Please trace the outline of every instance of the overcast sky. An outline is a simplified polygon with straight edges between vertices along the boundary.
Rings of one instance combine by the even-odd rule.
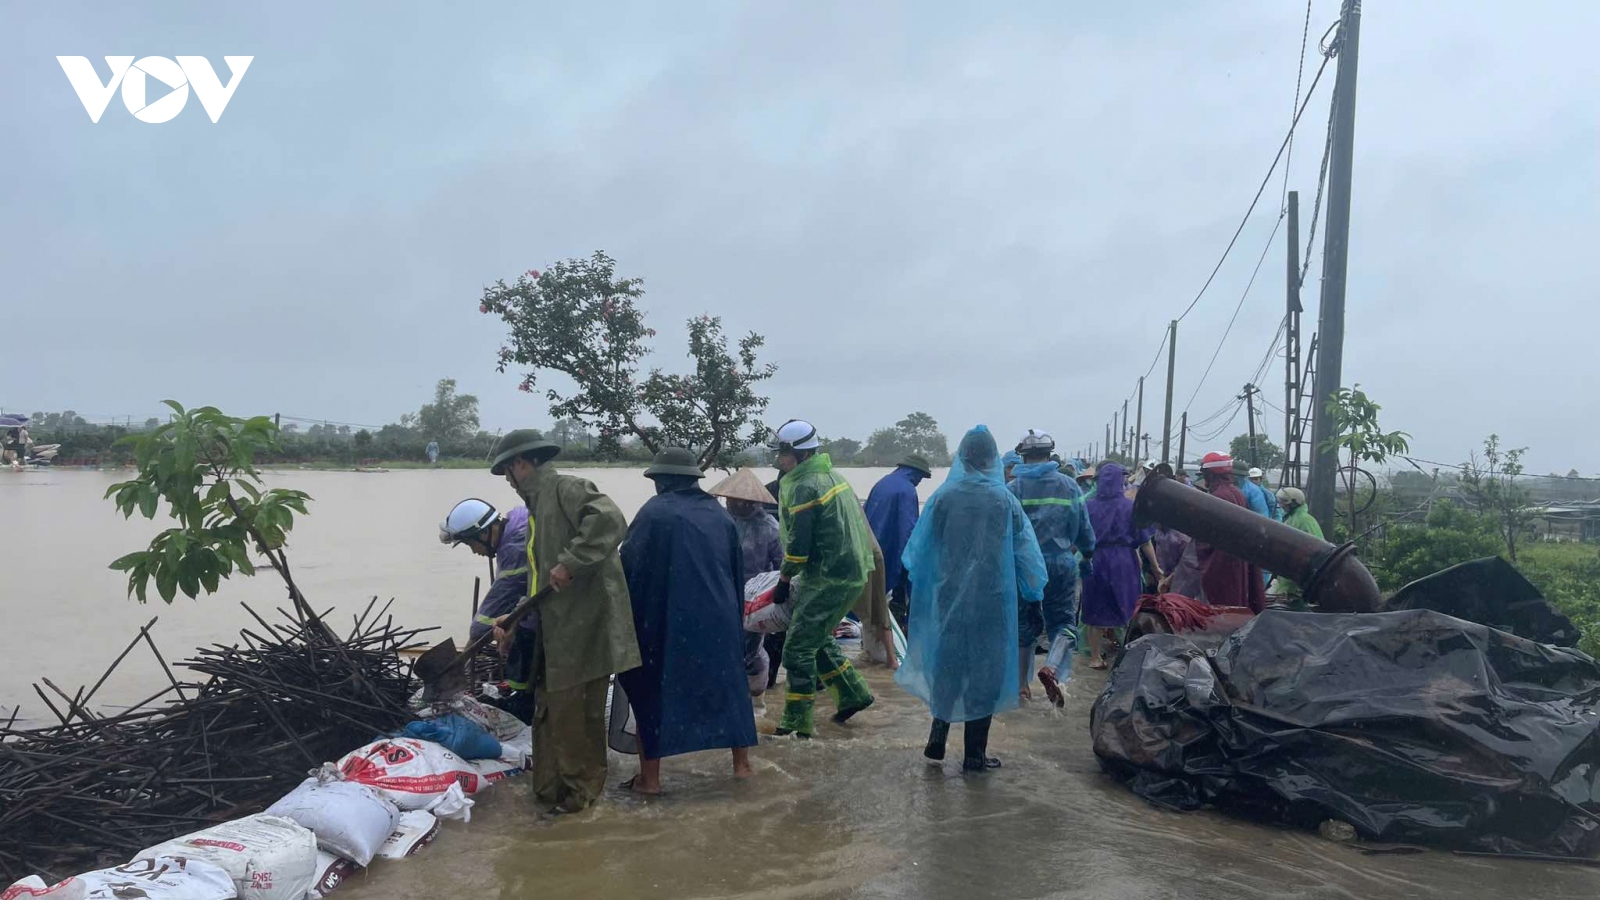
[[[162,399],[380,425],[423,403],[440,376],[479,396],[487,429],[548,423],[545,404],[493,370],[504,327],[476,310],[485,283],[602,248],[644,283],[660,366],[682,365],[684,319],[707,311],[769,338],[771,422],[805,416],[828,435],[861,437],[917,408],[932,413],[953,437],[980,420],[1004,435],[1045,427],[1070,451],[1095,439],[1153,358],[1163,329],[1193,298],[1234,230],[1290,122],[1305,5],[1274,1],[1182,3],[213,4],[8,3],[0,14],[0,283],[9,338],[0,352],[0,408],[144,418]],[[1530,469],[1600,471],[1596,386],[1597,105],[1593,37],[1600,29],[1600,3],[1372,0],[1362,25],[1345,377],[1384,404],[1383,424],[1412,432],[1417,455],[1456,462],[1489,431],[1530,448]],[[93,125],[54,57],[88,55],[104,79],[106,55],[207,56],[225,80],[224,54],[256,57],[216,125],[194,99],[168,124],[137,122],[117,97]],[[1282,182],[1276,177],[1231,257],[1179,332],[1177,409],[1193,394],[1278,216]],[[1190,408],[1197,421],[1223,407],[1257,369],[1283,313],[1285,252],[1281,231],[1216,363]],[[1289,186],[1302,191],[1302,237],[1315,191],[1333,75],[1330,65],[1296,141]],[[1336,0],[1314,0],[1305,81],[1316,71],[1316,39],[1338,15]],[[1159,435],[1164,361],[1147,384],[1145,427]],[[1305,294],[1311,331],[1320,279],[1320,237]],[[1283,405],[1281,362],[1263,378],[1271,402]],[[1268,409],[1266,429],[1281,438],[1282,415]]]

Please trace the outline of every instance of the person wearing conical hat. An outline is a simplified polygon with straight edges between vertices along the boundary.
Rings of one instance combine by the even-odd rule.
[[[775,500],[753,471],[747,468],[740,470],[713,487],[708,493],[722,497],[739,533],[743,559],[740,586],[760,574],[780,570],[783,557],[778,522],[765,508],[770,504],[775,505]],[[744,638],[744,656],[751,697],[758,697],[770,686],[778,661],[777,655],[768,652],[764,645],[766,635],[746,631]]]
[[[661,793],[661,758],[710,749],[731,749],[735,777],[752,775],[747,749],[758,742],[753,713],[747,693],[742,648],[743,593],[740,541],[733,522],[717,501],[699,487],[703,474],[694,454],[684,448],[662,449],[644,474],[655,482],[656,494],[635,515],[620,551],[627,579],[642,665],[618,676],[634,712],[640,747],[640,773],[624,786],[643,794]]]

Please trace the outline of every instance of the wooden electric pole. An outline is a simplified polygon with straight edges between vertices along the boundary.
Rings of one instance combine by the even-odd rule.
[[[1335,42],[1338,64],[1331,123],[1328,199],[1315,381],[1313,396],[1312,468],[1309,483],[1309,507],[1326,535],[1334,536],[1337,453],[1335,447],[1323,445],[1334,438],[1332,418],[1327,409],[1328,401],[1341,387],[1353,161],[1353,146],[1361,0],[1343,0],[1339,29]]]

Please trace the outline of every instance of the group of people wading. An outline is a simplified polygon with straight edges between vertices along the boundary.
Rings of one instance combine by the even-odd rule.
[[[1135,528],[1125,469],[1113,461],[1094,468],[1061,462],[1049,434],[1033,429],[1004,456],[986,426],[965,433],[944,482],[919,506],[917,487],[934,473],[926,458],[912,454],[876,484],[864,505],[832,464],[812,424],[792,419],[777,430],[773,444],[780,479],[767,487],[745,469],[706,492],[698,459],[686,449],[665,448],[645,472],[657,491],[629,524],[615,503],[586,479],[561,473],[552,462],[561,449],[530,430],[513,431],[498,442],[490,464],[523,502],[503,516],[482,499],[461,501],[441,525],[440,540],[496,559],[498,572],[474,619],[473,630],[493,629],[513,694],[502,703],[534,726],[534,795],[552,813],[581,811],[599,799],[606,779],[607,701],[612,675],[626,694],[637,735],[640,771],[623,786],[644,794],[660,793],[662,758],[703,750],[730,749],[736,778],[752,774],[748,749],[759,741],[752,700],[776,684],[780,660],[787,677],[774,737],[812,738],[819,689],[832,696],[832,721],[842,724],[874,703],[872,692],[834,637],[841,620],[854,611],[865,641],[896,670],[895,682],[928,705],[934,719],[924,755],[943,761],[950,724],[963,723],[963,770],[982,773],[1001,764],[987,752],[991,719],[1032,695],[1035,647],[1049,651],[1036,677],[1052,701],[1061,706],[1081,625],[1090,627],[1090,666],[1103,668],[1110,630],[1127,625],[1141,594],[1184,586],[1214,604],[1261,607],[1262,574],[1246,563],[1176,533]],[[786,634],[765,636],[744,633],[746,582],[778,573],[772,600],[790,611]],[[1214,495],[1249,506],[1233,480],[1233,460],[1211,453],[1201,466]],[[506,630],[502,617],[545,585],[555,588],[520,625]],[[892,635],[899,624],[907,634],[902,661]]]

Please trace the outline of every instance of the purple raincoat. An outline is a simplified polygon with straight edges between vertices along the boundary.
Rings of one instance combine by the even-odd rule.
[[[1119,464],[1109,463],[1098,469],[1095,494],[1086,503],[1097,542],[1093,560],[1093,571],[1083,582],[1081,606],[1083,624],[1101,627],[1123,627],[1131,619],[1143,589],[1137,549],[1152,537],[1149,529],[1135,529],[1133,525],[1133,502],[1125,496],[1125,471]]]

